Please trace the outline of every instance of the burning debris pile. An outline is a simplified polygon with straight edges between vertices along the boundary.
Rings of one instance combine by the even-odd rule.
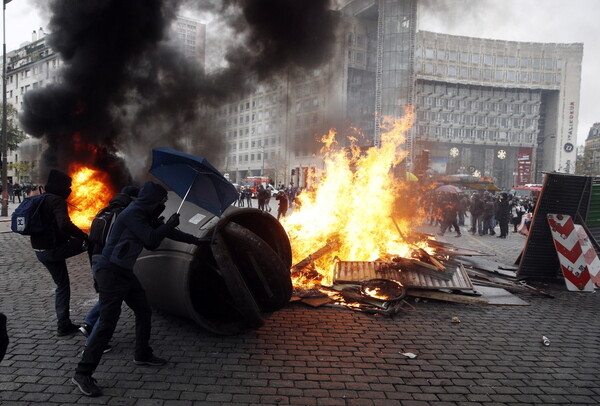
[[[312,305],[332,303],[367,312],[391,316],[411,307],[403,298],[407,295],[420,296],[424,290],[460,291],[473,293],[472,270],[465,269],[458,256],[487,255],[481,252],[465,250],[435,240],[434,236],[413,232],[424,220],[425,214],[418,202],[420,192],[418,187],[394,175],[393,170],[405,157],[406,153],[402,148],[405,133],[412,123],[412,110],[408,109],[404,118],[398,120],[386,119],[385,131],[381,137],[381,147],[364,150],[351,146],[349,152],[336,147],[336,134],[332,130],[323,140],[324,170],[307,183],[318,186],[302,192],[299,197],[299,207],[281,222],[290,237],[293,255],[292,277],[296,297]],[[518,286],[515,282],[487,281],[496,286]]]

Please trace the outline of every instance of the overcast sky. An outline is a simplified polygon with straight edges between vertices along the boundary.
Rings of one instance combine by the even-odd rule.
[[[598,101],[600,93],[600,45],[598,44],[600,36],[600,0],[572,0],[568,2],[561,0],[424,0],[426,12],[420,14],[419,29],[458,35],[474,36],[497,39],[534,42],[583,43],[584,49],[578,131],[578,145],[583,144],[592,124],[600,121],[600,110]],[[6,7],[6,45],[9,52],[32,40],[32,32],[42,27],[47,31],[48,13],[44,10],[49,0],[12,0]]]

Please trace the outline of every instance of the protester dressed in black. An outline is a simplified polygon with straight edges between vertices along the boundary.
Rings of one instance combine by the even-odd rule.
[[[50,172],[45,189],[46,196],[41,206],[44,229],[42,233],[32,234],[30,239],[37,258],[49,271],[56,285],[55,296],[55,309],[57,317],[57,336],[63,336],[77,333],[79,327],[71,322],[70,315],[70,281],[65,259],[83,253],[87,248],[87,234],[74,225],[69,217],[66,200],[71,192],[71,178],[66,174],[54,169]]]
[[[143,288],[133,271],[136,260],[143,248],[156,249],[165,237],[186,243],[199,244],[200,240],[194,236],[175,229],[179,223],[179,214],[173,214],[165,224],[158,217],[165,207],[164,203],[167,198],[167,192],[163,187],[152,182],[147,182],[141,188],[137,199],[121,212],[116,219],[98,263],[94,266],[100,301],[100,317],[95,331],[82,356],[72,380],[85,395],[98,397],[102,392],[92,376],[100,361],[104,350],[112,337],[120,315],[123,301],[132,309],[135,315],[135,344],[134,363],[138,365],[160,366],[166,364],[166,360],[154,356],[149,343],[151,328],[151,310]]]
[[[278,209],[277,219],[279,220],[281,217],[285,217],[287,212],[288,206],[288,198],[285,192],[281,191],[281,192],[277,193],[275,199],[279,202]]]
[[[500,236],[497,238],[506,238],[508,234],[510,213],[510,203],[507,193],[502,193],[499,197],[495,215],[496,219],[498,222],[500,230]]]
[[[134,186],[126,186],[110,200],[108,205],[100,211],[96,217],[100,216],[104,213],[112,213],[115,217],[136,198],[139,192],[139,188]],[[93,272],[93,266],[101,257],[102,251],[106,242],[102,238],[105,231],[102,223],[100,230],[94,230],[95,224],[94,220],[90,229],[90,235],[88,253],[94,279],[95,281],[95,275]],[[88,343],[91,339],[90,337],[93,332],[100,314],[100,303],[98,301],[85,317],[82,325],[79,329],[87,339]],[[107,347],[109,350],[111,347]]]

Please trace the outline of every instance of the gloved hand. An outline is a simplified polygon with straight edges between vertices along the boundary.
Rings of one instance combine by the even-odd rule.
[[[89,247],[89,244],[87,240],[83,240],[82,245],[82,251],[87,251]]]
[[[170,217],[165,224],[173,228],[177,227],[180,224],[179,215],[180,217],[179,213],[175,213],[170,216]]]

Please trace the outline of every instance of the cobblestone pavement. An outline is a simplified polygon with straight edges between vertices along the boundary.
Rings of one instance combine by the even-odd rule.
[[[1,255],[0,260],[0,310],[8,315],[10,343],[6,357],[0,364],[0,405],[68,405],[72,404],[135,405],[400,405],[408,406],[543,405],[600,405],[600,317],[598,293],[579,294],[567,292],[562,283],[548,282],[535,284],[553,293],[555,298],[520,294],[531,306],[481,306],[428,301],[414,302],[415,310],[390,319],[333,307],[310,308],[295,302],[272,315],[262,329],[234,336],[218,336],[207,332],[191,321],[158,312],[154,312],[152,342],[156,353],[170,362],[164,368],[138,367],[133,364],[134,321],[131,311],[125,306],[112,343],[115,348],[105,355],[95,375],[105,394],[98,398],[83,397],[70,380],[84,344],[84,337],[59,338],[55,336],[54,287],[49,274],[35,258],[26,237],[7,232],[0,234]],[[489,237],[473,237],[464,233],[463,237],[455,238],[449,232],[442,240],[497,255],[489,258],[508,264],[513,263],[526,239],[512,234],[505,240]],[[72,289],[72,319],[79,322],[96,300],[85,255],[69,260]],[[550,346],[544,346],[540,340],[545,335],[551,340]],[[408,351],[417,355],[412,359],[402,355]],[[423,227],[422,231],[435,232],[433,227]],[[452,317],[459,317],[461,323],[451,323]]]

